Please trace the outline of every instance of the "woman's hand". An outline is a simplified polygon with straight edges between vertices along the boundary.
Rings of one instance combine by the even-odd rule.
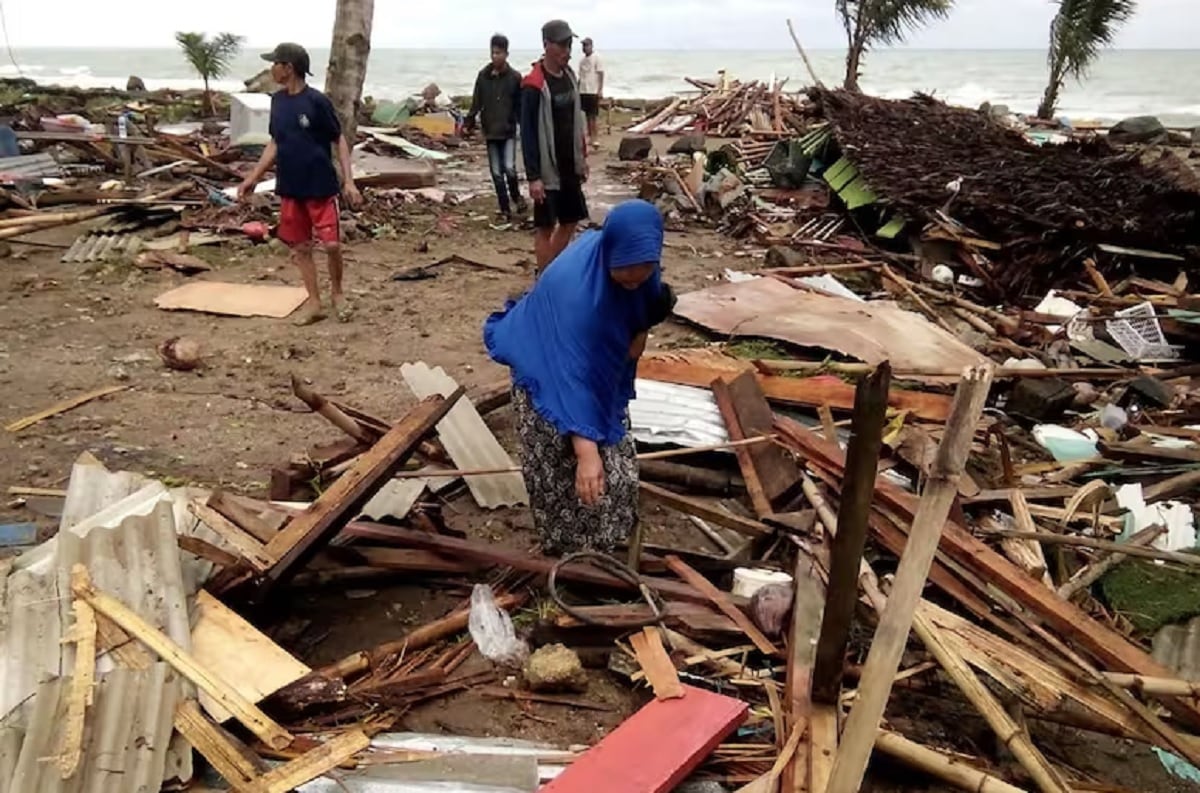
[[[598,446],[594,441],[573,435],[572,440],[577,462],[576,481],[576,489],[581,502],[586,506],[596,506],[605,493],[605,472]]]

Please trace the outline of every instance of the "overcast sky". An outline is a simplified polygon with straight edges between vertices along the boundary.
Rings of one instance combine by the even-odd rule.
[[[375,47],[430,48],[486,47],[487,38],[495,31],[507,32],[517,50],[540,46],[539,25],[551,17],[565,17],[579,33],[594,36],[600,49],[790,49],[784,19],[793,17],[805,46],[815,49],[842,48],[844,39],[830,0],[641,0],[377,0],[373,39]],[[170,47],[175,30],[238,33],[256,47],[293,39],[314,48],[328,46],[335,0],[2,0],[10,42],[16,48],[41,46]],[[1044,47],[1054,4],[1049,0],[959,0],[952,17],[912,36],[910,47],[971,49]],[[1200,0],[1139,0],[1139,15],[1121,32],[1118,47],[1190,49],[1200,46],[1200,15],[1193,10]]]

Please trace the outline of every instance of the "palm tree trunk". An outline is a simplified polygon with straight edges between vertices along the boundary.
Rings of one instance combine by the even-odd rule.
[[[1056,109],[1059,95],[1063,82],[1063,65],[1061,60],[1056,60],[1052,65],[1049,81],[1042,100],[1037,110],[1037,118],[1045,120],[1052,120]]]
[[[860,65],[864,47],[864,42],[855,37],[848,51],[846,61],[846,71],[844,83],[845,90],[860,93],[859,78]]]
[[[204,101],[209,117],[215,116],[215,110],[212,93],[210,87],[210,81],[208,75],[203,75],[204,87]]]
[[[338,0],[329,64],[327,72],[326,91],[337,113],[348,142],[354,146],[357,127],[357,114],[361,105],[362,93],[371,45],[371,34],[375,0]]]

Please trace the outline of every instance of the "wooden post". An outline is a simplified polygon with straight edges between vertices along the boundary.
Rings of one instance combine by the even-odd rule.
[[[945,432],[914,518],[907,546],[900,562],[893,591],[877,628],[859,688],[859,696],[848,719],[826,793],[856,793],[861,786],[913,619],[952,503],[957,494],[959,477],[964,469],[974,433],[990,388],[993,369],[985,367],[967,369],[960,382]]]
[[[780,780],[780,793],[799,793],[809,790],[809,770],[811,763],[813,709],[811,695],[812,669],[825,594],[811,558],[802,551],[798,553],[794,579],[795,592],[785,680],[784,705],[788,715],[788,725],[792,733],[807,736],[790,760],[783,767]]]
[[[837,703],[841,687],[844,658],[858,596],[858,575],[866,539],[887,407],[887,398],[890,385],[890,366],[885,361],[870,375],[861,379],[858,384],[846,460],[844,483],[832,546],[827,595],[813,673],[813,701],[831,705]]]

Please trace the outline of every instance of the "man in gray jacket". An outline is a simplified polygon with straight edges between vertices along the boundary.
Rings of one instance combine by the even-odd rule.
[[[526,204],[520,193],[516,164],[516,143],[522,77],[508,63],[509,40],[504,35],[495,34],[490,41],[491,61],[477,74],[471,108],[464,125],[469,131],[475,127],[477,118],[482,117],[482,131],[487,144],[489,166],[498,199],[500,214],[512,221],[512,204],[516,205],[517,213],[526,213]]]
[[[574,33],[564,20],[552,20],[542,27],[544,54],[521,83],[521,141],[530,195],[534,201],[535,257],[539,273],[571,242],[577,224],[589,216],[582,185],[589,176],[587,159],[586,124],[582,110],[577,78],[569,66]]]

